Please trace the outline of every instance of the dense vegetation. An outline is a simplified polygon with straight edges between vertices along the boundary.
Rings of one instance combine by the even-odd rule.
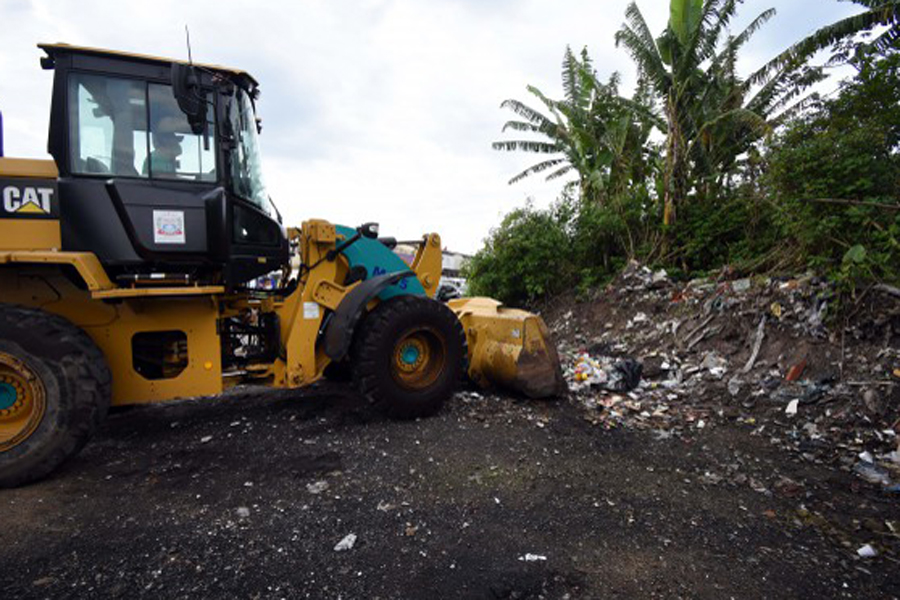
[[[468,266],[471,290],[513,303],[527,302],[569,289],[587,289],[611,277],[631,258],[686,276],[700,275],[728,265],[741,273],[784,273],[811,268],[834,279],[846,292],[874,282],[897,283],[900,273],[900,0],[854,0],[864,10],[802,39],[745,78],[735,68],[743,47],[776,12],[770,9],[757,16],[745,30],[733,34],[729,28],[741,0],[670,0],[670,20],[663,34],[653,37],[637,4],[631,3],[615,41],[633,57],[639,82],[631,97],[620,96],[618,73],[603,81],[597,74],[586,49],[576,55],[567,48],[562,65],[563,98],[554,100],[530,85],[527,90],[540,102],[540,110],[514,99],[502,104],[517,115],[503,127],[518,137],[494,143],[496,150],[534,152],[542,159],[512,178],[511,184],[531,175],[571,179],[549,210],[527,205],[506,216]],[[824,69],[839,64],[851,65],[856,73],[826,98],[805,94],[824,77]],[[831,48],[831,59],[825,66],[812,64],[813,54]]]

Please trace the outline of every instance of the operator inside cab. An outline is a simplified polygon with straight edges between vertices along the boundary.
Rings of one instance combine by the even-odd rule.
[[[153,128],[151,137],[152,149],[149,155],[143,163],[142,175],[149,175],[152,171],[156,176],[173,177],[180,171],[180,163],[179,158],[183,152],[182,145],[185,135],[179,135],[172,129],[169,117],[160,120],[160,124]]]

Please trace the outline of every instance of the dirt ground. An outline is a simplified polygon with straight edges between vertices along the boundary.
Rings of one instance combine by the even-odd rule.
[[[900,596],[900,568],[890,551],[864,560],[855,551],[865,542],[879,548],[890,534],[883,523],[900,519],[899,499],[843,473],[782,452],[744,427],[725,425],[678,438],[651,431],[606,430],[591,425],[576,401],[537,403],[464,391],[437,417],[414,422],[386,421],[341,385],[328,383],[300,393],[245,390],[221,400],[202,400],[115,412],[92,443],[65,468],[46,481],[20,489],[0,491],[0,588],[5,598],[648,598],[887,598]],[[759,490],[730,481],[739,474],[760,480]],[[334,547],[351,532],[358,537],[351,549],[339,552]],[[794,485],[777,485],[787,477]]]

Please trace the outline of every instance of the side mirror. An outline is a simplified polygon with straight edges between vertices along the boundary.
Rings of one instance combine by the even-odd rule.
[[[206,101],[200,87],[200,79],[194,66],[177,63],[172,63],[172,80],[173,92],[180,109],[184,112],[194,133],[198,135],[204,132],[206,127]]]
[[[357,228],[357,232],[362,236],[368,239],[377,239],[379,232],[379,223],[370,222],[362,225]]]

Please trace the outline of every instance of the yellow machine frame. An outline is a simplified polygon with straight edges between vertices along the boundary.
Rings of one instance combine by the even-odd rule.
[[[334,283],[342,280],[346,266],[342,261],[322,261],[319,266],[304,275],[296,290],[282,299],[244,294],[230,295],[219,286],[152,287],[118,287],[110,280],[96,256],[86,252],[61,252],[59,220],[0,219],[0,301],[38,308],[63,316],[85,331],[106,356],[113,378],[113,405],[152,403],[176,398],[214,395],[233,384],[254,381],[277,387],[302,387],[320,379],[330,360],[316,342],[326,309],[335,310],[358,283],[347,287]],[[218,322],[222,319],[249,310],[277,314],[281,325],[283,355],[271,363],[251,365],[236,372],[223,372]],[[187,366],[172,378],[149,380],[134,369],[132,340],[137,333],[179,331],[187,337]],[[292,243],[299,247],[303,264],[315,264],[344,239],[330,222],[310,219],[288,233]],[[411,267],[429,297],[435,294],[443,265],[440,236],[431,233],[424,238]],[[57,177],[54,162],[0,158],[0,177],[41,180]]]

